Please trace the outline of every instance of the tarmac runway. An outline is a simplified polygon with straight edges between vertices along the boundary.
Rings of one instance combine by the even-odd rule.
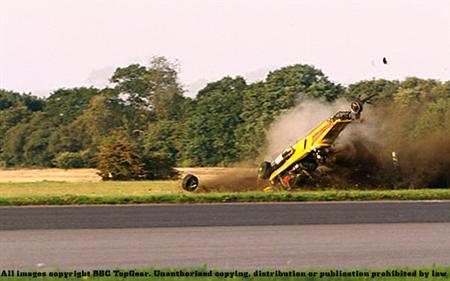
[[[296,203],[164,205],[71,207],[24,207],[0,208],[0,268],[28,268],[33,267],[74,269],[125,268],[154,266],[167,267],[202,266],[233,269],[290,268],[378,268],[382,267],[450,265],[450,201],[437,202]]]

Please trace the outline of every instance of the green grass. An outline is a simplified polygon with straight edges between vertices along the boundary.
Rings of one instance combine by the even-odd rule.
[[[439,267],[419,268],[411,267],[407,268],[367,269],[345,269],[341,270],[333,269],[310,269],[306,270],[302,269],[298,270],[285,269],[277,270],[259,270],[266,276],[255,275],[256,270],[247,271],[237,270],[210,270],[206,268],[160,269],[151,268],[131,270],[111,270],[108,272],[109,276],[94,277],[94,271],[85,271],[85,273],[89,272],[90,276],[86,277],[76,276],[72,276],[78,273],[71,271],[49,271],[45,272],[45,276],[37,278],[32,276],[22,277],[17,277],[17,272],[15,277],[0,277],[0,280],[95,280],[103,281],[108,280],[183,280],[272,280],[333,280],[337,281],[352,280],[416,280],[448,280],[450,277],[450,266],[445,267]],[[29,272],[37,275],[39,271],[33,270],[20,270],[23,272]],[[132,272],[137,273],[141,276],[131,276]],[[166,276],[156,276],[158,271]],[[185,274],[194,275],[188,277]],[[438,272],[440,276],[436,276]]]
[[[180,187],[180,182],[174,180],[172,181],[109,181],[87,182],[74,182],[52,181],[20,182],[0,182],[0,197],[19,197],[33,195],[64,195],[68,194],[77,195],[137,195],[162,194],[180,194],[184,192]]]
[[[189,193],[181,190],[174,181],[156,181],[154,182],[109,182],[87,183],[46,182],[28,183],[0,183],[0,205],[4,206],[13,205],[59,205],[82,204],[134,204],[157,203],[211,203],[234,202],[287,202],[310,201],[355,201],[378,200],[450,200],[450,189],[381,190],[332,190],[287,192],[283,191],[271,192],[264,192],[260,191],[250,192],[195,193]]]

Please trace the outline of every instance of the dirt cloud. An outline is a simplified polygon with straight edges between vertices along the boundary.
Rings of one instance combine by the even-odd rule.
[[[409,120],[405,118],[395,105],[374,106],[366,105],[360,121],[355,121],[346,128],[337,140],[334,147],[334,160],[318,170],[314,179],[309,182],[307,187],[319,188],[326,187],[351,188],[416,188],[420,187],[437,188],[448,188],[450,181],[450,146],[448,129],[433,131],[415,140],[411,140],[408,129],[410,124]],[[301,112],[308,115],[312,112],[324,113],[334,112],[338,108],[342,110],[343,100],[330,105],[313,102],[308,103],[309,109]],[[307,118],[299,113],[300,118]],[[419,111],[415,114],[424,114]]]
[[[332,187],[345,189],[350,188],[414,188],[419,187],[442,188],[449,187],[450,179],[450,152],[449,129],[431,132],[416,140],[407,139],[408,127],[408,122],[395,107],[391,105],[377,106],[365,105],[361,120],[353,122],[341,133],[334,146],[334,155],[327,165],[318,169],[313,178],[303,188],[327,188]],[[263,158],[271,160],[286,148],[305,136],[318,125],[339,110],[349,110],[349,101],[339,100],[333,103],[328,103],[310,100],[304,100],[296,107],[281,115],[271,126],[267,136],[267,148]],[[240,171],[233,171],[206,182],[203,190],[212,191],[231,191],[260,190],[269,183],[257,180],[256,175],[256,169],[244,169]]]

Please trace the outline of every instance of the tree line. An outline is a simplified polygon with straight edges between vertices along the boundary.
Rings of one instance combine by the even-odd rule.
[[[311,65],[296,64],[271,71],[263,81],[248,84],[243,77],[226,77],[208,84],[193,98],[186,97],[178,76],[178,66],[164,57],[154,57],[148,65],[133,64],[117,68],[110,79],[111,86],[100,89],[91,87],[68,88],[58,89],[45,98],[0,89],[0,167],[56,167],[65,168],[98,167],[103,178],[123,179],[132,178],[169,178],[175,174],[173,166],[225,166],[240,162],[255,164],[265,149],[265,137],[271,123],[279,116],[306,98],[332,102],[339,98],[350,99],[379,92],[373,102],[379,108],[395,105],[399,115],[396,126],[391,128],[392,135],[398,134],[406,141],[413,142],[437,130],[450,128],[450,82],[409,78],[403,81],[369,80],[358,82],[345,87],[329,80],[322,71]]]

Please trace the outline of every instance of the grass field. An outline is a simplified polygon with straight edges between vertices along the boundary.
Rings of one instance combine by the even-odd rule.
[[[102,180],[97,174],[97,169],[67,169],[69,170],[52,168],[50,169],[0,169],[0,182],[27,182],[50,181],[79,182],[98,182]],[[183,174],[192,173],[197,175],[201,178],[207,180],[216,177],[224,175],[224,174],[233,170],[242,170],[242,168],[222,168],[219,167],[215,168],[176,168]]]
[[[69,170],[53,168],[51,169],[0,169],[0,182],[25,182],[48,181],[55,181],[78,182],[97,182],[102,179],[96,174],[98,170],[92,169],[71,169]]]
[[[38,195],[65,195],[69,194],[74,195],[110,196],[127,195],[131,195],[136,196],[140,195],[161,194],[181,194],[185,192],[180,187],[178,181],[172,180],[174,181],[116,181],[94,182],[74,182],[50,181],[26,182],[0,183],[0,197],[16,197]]]
[[[136,196],[160,194],[181,194],[185,193],[180,187],[180,180],[154,181],[101,181],[96,169],[71,169],[67,170],[54,168],[52,169],[0,169],[0,197],[13,197],[40,196],[51,195],[55,196],[68,195],[105,196],[116,196],[125,195]],[[219,177],[233,169],[231,168],[179,168],[180,174],[194,173],[203,180],[207,180]]]
[[[312,201],[353,201],[376,200],[450,200],[450,191],[446,189],[395,190],[370,190],[366,191],[354,190],[336,190],[283,192],[230,192],[188,193],[180,190],[175,192],[176,185],[171,181],[173,193],[163,192],[158,193],[151,188],[149,182],[140,182],[135,184],[142,186],[131,187],[130,191],[127,190],[127,183],[121,188],[114,187],[114,183],[104,183],[112,188],[105,186],[93,191],[89,188],[84,187],[85,193],[75,194],[70,187],[73,183],[45,183],[37,184],[44,185],[43,189],[48,191],[37,195],[37,191],[42,192],[39,188],[30,184],[17,183],[11,184],[0,184],[0,205],[6,206],[23,205],[59,205],[82,204],[139,204],[162,203],[212,203],[235,202],[289,202]],[[160,190],[166,190],[165,182],[151,182],[151,184],[162,184]],[[84,183],[78,190],[83,190]],[[99,193],[102,189],[107,190],[103,193]],[[36,193],[29,191],[37,189]],[[55,188],[50,187],[53,184]]]
[[[19,272],[14,272],[16,276],[4,277],[0,277],[3,280],[32,280],[36,279],[43,280],[97,280],[101,281],[112,280],[202,280],[208,281],[213,280],[312,280],[333,280],[337,281],[350,280],[414,280],[448,280],[450,275],[450,267],[430,267],[428,268],[393,268],[372,270],[366,269],[344,269],[340,270],[334,269],[284,269],[278,270],[266,269],[246,271],[240,270],[222,270],[203,268],[158,269],[154,268],[128,270],[116,269],[105,271],[84,271],[84,275],[89,273],[89,276],[81,277],[81,270],[75,271],[52,271],[42,272],[34,270],[22,270],[21,274],[30,276],[18,277]]]
[[[170,203],[245,202],[285,202],[306,201],[383,200],[450,200],[450,189],[375,190],[336,190],[330,189],[313,191],[309,190],[302,190],[289,192],[283,191],[268,192],[258,191],[236,192],[201,192],[190,193],[181,189],[179,180],[163,181],[100,181],[95,176],[95,170],[84,169],[74,170],[46,169],[39,173],[40,170],[28,170],[0,170],[0,205],[6,206],[17,205],[56,205],[79,204],[117,204]],[[183,173],[193,173],[199,176],[201,180],[206,179],[216,178],[230,172],[230,168],[191,168],[182,170]],[[54,179],[67,179],[67,181],[47,181]],[[25,179],[33,179],[26,183]]]

